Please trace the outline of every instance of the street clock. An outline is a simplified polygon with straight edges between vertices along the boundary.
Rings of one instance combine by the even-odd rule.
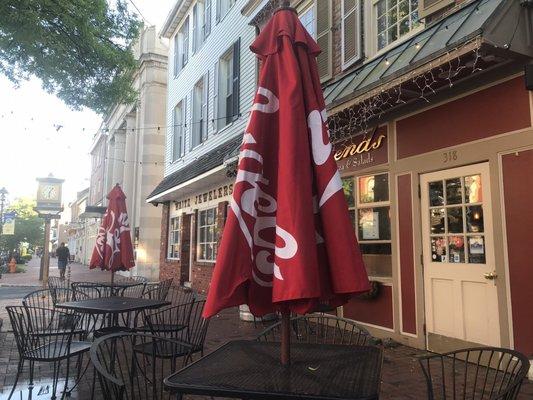
[[[37,178],[38,183],[37,198],[37,205],[36,209],[40,212],[56,212],[61,210],[61,205],[62,183],[65,181],[62,179],[58,179],[51,176],[44,178]]]

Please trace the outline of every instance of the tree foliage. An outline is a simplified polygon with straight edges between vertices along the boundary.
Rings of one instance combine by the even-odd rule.
[[[18,249],[20,244],[25,242],[29,243],[30,247],[42,246],[44,241],[44,221],[33,209],[36,205],[35,201],[31,199],[23,198],[15,200],[7,209],[6,212],[14,211],[16,213],[15,224],[15,231],[14,235],[0,235],[0,249],[10,251]]]
[[[132,103],[137,95],[131,85],[133,72],[136,64],[131,49],[132,42],[138,35],[141,24],[135,15],[129,12],[125,0],[115,0],[113,8],[104,0],[1,0],[0,5],[0,71],[16,84],[32,76],[38,77],[42,82],[45,90],[56,95],[73,109],[87,107],[101,114],[106,112],[112,105],[119,102]]]

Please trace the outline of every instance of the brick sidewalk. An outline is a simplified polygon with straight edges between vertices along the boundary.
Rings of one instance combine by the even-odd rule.
[[[399,345],[395,348],[385,348],[380,399],[391,400],[412,400],[425,398],[425,384],[416,357],[425,353],[423,351]],[[257,327],[252,323],[239,321],[237,309],[230,309],[213,318],[209,330],[206,342],[207,352],[211,351],[229,340],[248,338],[254,338],[264,327],[259,323]],[[9,333],[0,333],[0,399],[6,398],[14,381],[18,357],[13,336]],[[85,379],[81,388],[73,393],[72,399],[89,399],[88,389],[91,384],[92,376],[90,371]],[[51,368],[45,364],[40,364],[36,369],[36,376],[41,382],[49,380],[51,375]],[[533,399],[533,383],[526,382],[519,397],[520,400]],[[21,377],[22,383],[19,387],[26,388],[28,376],[27,369]],[[42,386],[36,385],[34,393]],[[199,396],[194,399],[204,399]]]

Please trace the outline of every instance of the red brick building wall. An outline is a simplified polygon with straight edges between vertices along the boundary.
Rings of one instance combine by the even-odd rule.
[[[188,271],[182,271],[180,260],[171,260],[167,259],[169,212],[170,205],[167,203],[163,207],[161,227],[160,260],[160,279],[174,278],[174,283],[178,283],[183,284],[188,274]],[[193,288],[200,293],[207,293],[210,283],[214,266],[214,262],[201,262],[197,261],[196,243],[197,241],[197,231],[196,224],[198,212],[197,209],[190,219],[193,234],[190,238],[190,251],[193,251],[192,264],[190,280]],[[227,214],[228,201],[224,201],[217,204],[217,242],[219,246]],[[187,218],[182,218],[182,226],[181,235],[182,251],[180,255],[181,260],[189,260],[190,255],[188,247],[183,245],[189,240],[191,229]],[[184,268],[188,268],[188,261],[184,263]]]

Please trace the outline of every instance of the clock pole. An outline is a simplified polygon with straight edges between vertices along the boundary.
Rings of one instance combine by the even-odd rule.
[[[42,264],[41,279],[44,285],[46,285],[48,281],[49,273],[50,256],[49,253],[50,233],[51,229],[51,219],[49,215],[45,215],[44,218],[45,225],[44,227],[45,231],[43,255],[44,261]]]

